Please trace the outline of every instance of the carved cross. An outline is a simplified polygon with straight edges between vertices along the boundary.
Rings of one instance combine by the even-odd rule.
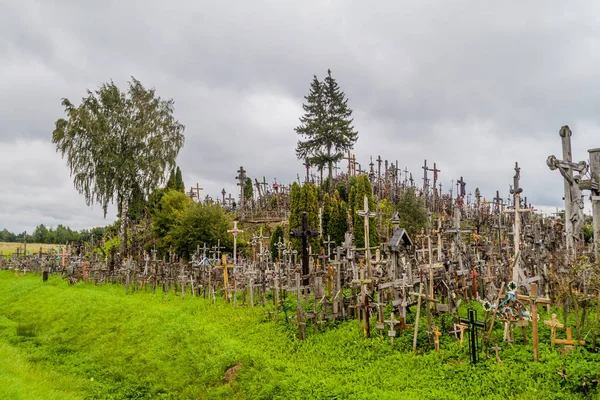
[[[314,229],[310,229],[308,223],[308,216],[305,210],[302,215],[302,228],[300,229],[293,230],[289,233],[291,237],[298,238],[302,240],[302,273],[305,278],[303,278],[303,284],[308,286],[309,262],[309,246],[308,242],[309,238],[318,236],[318,231]]]

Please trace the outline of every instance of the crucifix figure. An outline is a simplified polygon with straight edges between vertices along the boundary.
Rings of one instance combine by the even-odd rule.
[[[244,190],[247,178],[245,169],[241,165],[237,172],[239,176],[235,176],[238,181],[237,185],[240,186],[240,210],[243,213],[244,208],[245,200]]]
[[[429,191],[429,181],[427,173],[430,170],[427,165],[427,160],[424,160],[424,164],[422,168],[424,171],[423,179],[424,183],[423,184],[423,192],[425,197],[425,201],[426,205],[428,203]]]
[[[300,229],[293,230],[290,232],[290,236],[301,239],[302,241],[302,265],[303,285],[308,285],[309,265],[309,244],[308,242],[309,238],[318,236],[318,231],[314,229],[310,229],[308,223],[308,216],[305,210],[302,215],[302,228]]]
[[[559,160],[553,155],[549,156],[546,162],[551,171],[558,169],[564,179],[565,222],[564,229],[566,236],[566,240],[567,250],[571,256],[575,255],[576,244],[579,239],[579,235],[584,219],[583,210],[584,206],[580,186],[581,176],[586,172],[588,167],[585,160],[575,164],[572,160],[571,139],[572,133],[569,127],[565,125],[560,130],[559,134],[561,137],[562,142],[563,160]],[[573,175],[575,171],[578,175]]]

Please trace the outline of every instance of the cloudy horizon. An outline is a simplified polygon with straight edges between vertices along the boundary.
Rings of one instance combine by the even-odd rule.
[[[242,164],[250,177],[288,184],[305,173],[295,154],[297,136],[294,131],[313,75],[324,78],[329,68],[349,100],[359,138],[354,151],[363,168],[379,155],[412,172],[417,184],[422,185],[422,162],[436,163],[445,192],[461,175],[467,183],[467,193],[478,188],[490,200],[498,189],[505,199],[514,174],[515,161],[521,168],[521,185],[530,203],[546,211],[562,206],[563,184],[559,171],[550,171],[545,162],[551,153],[562,159],[559,131],[564,124],[572,128],[573,161],[588,160],[587,149],[600,147],[600,118],[595,111],[600,99],[600,77],[596,71],[600,54],[600,23],[595,17],[600,6],[590,2],[424,2],[297,1],[174,1],[156,4],[140,1],[0,1],[0,165],[3,177],[0,184],[0,228],[19,233],[43,223],[47,226],[65,225],[77,230],[113,223],[117,207],[111,207],[105,220],[100,206],[89,207],[74,188],[66,163],[50,143],[55,120],[64,116],[60,99],[65,97],[78,104],[86,91],[112,79],[122,90],[133,75],[164,98],[174,98],[176,118],[185,125],[186,142],[177,159],[187,188],[199,184],[212,198],[220,198],[222,188],[237,196],[236,171]]]

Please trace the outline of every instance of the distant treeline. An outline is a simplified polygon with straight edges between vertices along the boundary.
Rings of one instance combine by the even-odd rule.
[[[57,244],[74,243],[80,243],[89,242],[93,236],[94,243],[98,243],[102,238],[104,234],[105,228],[101,227],[76,231],[59,224],[56,228],[48,228],[44,225],[40,224],[35,229],[33,233],[27,233],[27,242],[32,243]],[[25,238],[25,231],[19,234],[15,234],[5,229],[0,232],[0,242],[23,242]]]

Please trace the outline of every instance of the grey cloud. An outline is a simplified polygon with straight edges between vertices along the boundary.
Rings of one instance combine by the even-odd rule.
[[[478,186],[489,199],[499,190],[504,198],[512,181],[514,162],[519,162],[524,190],[531,203],[548,206],[561,205],[562,179],[544,165],[548,154],[560,155],[559,127],[568,123],[573,130],[574,158],[587,159],[587,149],[599,146],[600,121],[595,108],[599,101],[597,4],[586,2],[504,2],[500,3],[446,2],[386,2],[306,1],[294,3],[269,1],[174,1],[151,5],[143,1],[69,1],[47,2],[30,0],[0,5],[0,150],[2,171],[0,225],[17,230],[46,221],[96,225],[104,222],[100,208],[89,209],[73,188],[66,166],[50,145],[28,148],[16,140],[49,142],[55,120],[64,114],[59,102],[63,96],[75,101],[110,78],[122,87],[132,74],[164,97],[176,99],[176,117],[186,125],[186,144],[179,157],[187,187],[197,182],[215,199],[222,189],[238,194],[234,175],[241,164],[252,178],[288,183],[305,174],[301,162],[295,159],[296,125],[313,73],[323,78],[329,67],[348,97],[360,135],[355,151],[363,168],[378,155],[407,167],[421,185],[423,159],[437,163],[444,190],[462,175],[470,192]],[[37,196],[30,196],[32,186],[37,186]]]

